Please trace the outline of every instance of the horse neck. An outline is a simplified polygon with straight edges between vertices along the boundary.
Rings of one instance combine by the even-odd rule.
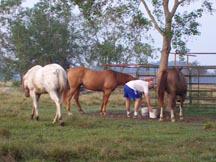
[[[123,85],[129,81],[137,79],[132,76],[128,74],[124,73],[122,73],[118,72],[117,75],[116,79],[117,77],[117,85]]]

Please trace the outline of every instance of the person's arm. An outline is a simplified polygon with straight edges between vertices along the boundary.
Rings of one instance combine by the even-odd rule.
[[[146,104],[147,102],[148,107],[150,112],[152,112],[152,107],[153,109],[152,105],[151,107],[150,98],[148,94],[145,94]]]

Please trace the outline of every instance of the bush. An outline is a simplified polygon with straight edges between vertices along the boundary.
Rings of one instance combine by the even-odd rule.
[[[21,81],[17,80],[18,81],[13,81],[12,84],[13,87],[17,87],[21,86]]]

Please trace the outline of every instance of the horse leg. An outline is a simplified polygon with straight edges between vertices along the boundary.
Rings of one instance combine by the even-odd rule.
[[[184,120],[183,115],[183,102],[181,97],[179,108],[179,118],[180,120]]]
[[[70,88],[70,90],[68,94],[67,93],[66,106],[66,110],[68,114],[68,115],[72,115],[72,112],[70,110],[70,103],[71,99],[74,94],[76,90],[75,88]]]
[[[172,107],[171,112],[171,121],[174,122],[175,122],[174,109]]]
[[[52,91],[50,93],[49,91],[50,98],[55,102],[56,106],[56,114],[53,120],[53,124],[56,123],[56,120],[59,119],[60,125],[64,126],[62,125],[64,125],[64,121],[62,120],[61,111],[61,104],[60,99],[57,93],[58,92]]]
[[[35,112],[34,103],[32,109],[31,119],[35,118],[34,117]]]
[[[164,120],[163,115],[163,106],[161,106],[160,114],[160,118],[159,121],[163,121]]]
[[[111,92],[109,89],[108,91],[104,91],[103,96],[103,100],[102,101],[100,114],[105,116],[106,114],[106,107],[109,97],[111,93]]]
[[[176,100],[176,95],[172,93],[167,95],[168,102],[166,103],[169,105],[167,105],[170,111],[170,118],[172,122],[175,122],[175,116],[174,111],[176,104],[175,105],[176,101],[175,98]]]
[[[80,91],[78,88],[77,91],[76,90],[74,96],[75,102],[79,112],[81,113],[85,113],[82,109],[80,104],[79,101],[79,97]]]
[[[31,119],[35,118],[34,117],[34,114],[36,116],[36,120],[39,120],[38,106],[38,102],[40,97],[40,94],[35,94],[32,90],[31,93],[30,91],[33,102],[33,106],[32,110]]]
[[[169,94],[168,99],[168,104],[170,108],[171,117],[171,121],[174,122],[175,122],[175,118],[174,111],[176,104],[176,95],[172,94]]]
[[[100,111],[100,115],[105,115],[103,111],[103,105],[104,107],[103,101],[102,99],[102,101]]]

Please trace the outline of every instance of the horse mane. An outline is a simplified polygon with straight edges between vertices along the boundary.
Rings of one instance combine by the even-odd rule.
[[[130,75],[126,73],[115,71],[111,70],[115,75],[117,83],[118,84],[120,85],[121,83],[122,85],[128,82],[129,81],[137,79],[131,75]]]
[[[167,71],[165,70],[164,69],[161,73],[161,75],[159,79],[157,87],[158,100],[158,104],[161,108],[164,104],[164,96],[166,88],[167,76]]]

